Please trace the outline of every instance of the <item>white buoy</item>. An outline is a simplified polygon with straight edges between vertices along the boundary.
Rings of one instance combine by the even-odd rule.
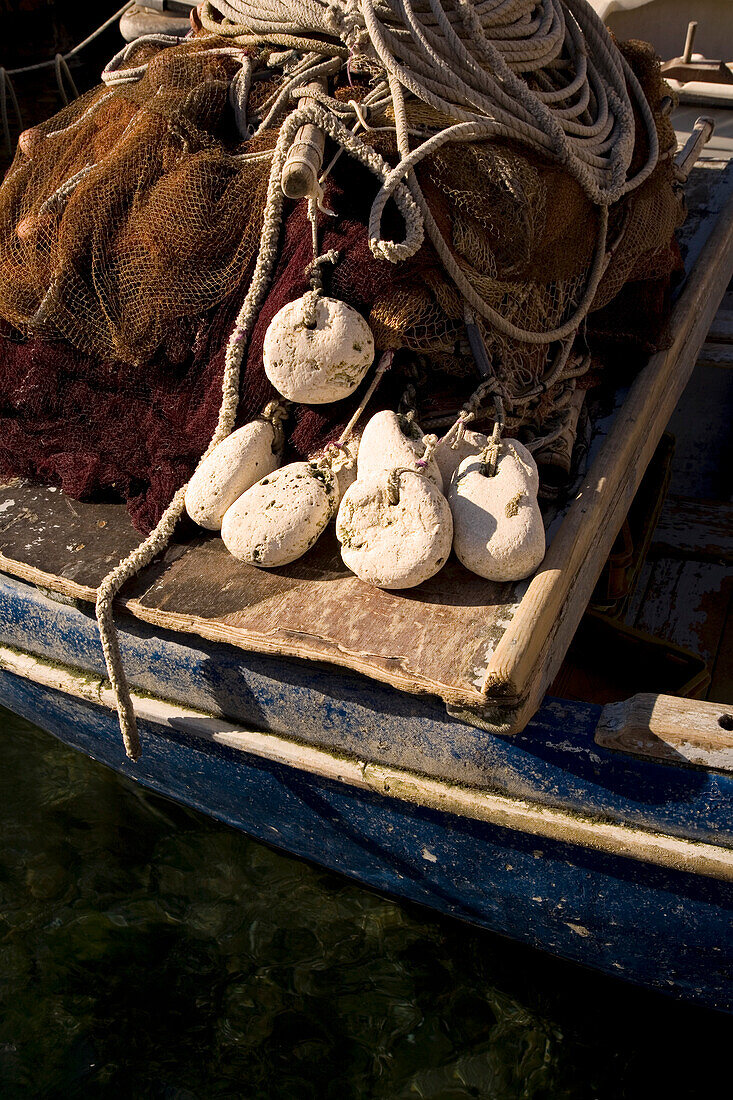
[[[374,339],[368,324],[358,312],[346,303],[330,297],[316,297],[314,302],[312,292],[283,307],[272,320],[264,337],[263,358],[266,375],[281,395],[292,401],[305,404],[321,404],[340,400],[349,396],[359,386],[374,358]],[[309,327],[308,320],[311,309],[315,323]]]
[[[437,463],[442,477],[444,489],[447,489],[455,471],[463,460],[472,456],[478,455],[489,445],[489,438],[485,435],[464,428],[461,440],[454,445],[454,441],[448,437],[444,437],[438,441],[434,454]]]
[[[240,561],[263,568],[273,568],[289,564],[304,555],[314,544],[327,526],[337,507],[336,487],[333,475],[307,462],[296,462],[281,468],[254,485],[236,500],[224,515],[221,531],[223,541],[230,553]]]
[[[470,456],[462,461],[453,476],[448,495],[454,523],[454,551],[466,568],[487,579],[500,582],[521,580],[533,574],[543,560],[545,552],[545,531],[537,499],[539,481],[536,464],[529,451],[516,440],[502,439],[495,476],[487,477],[481,456]]]
[[[411,469],[378,472],[367,478],[358,477],[344,495],[337,515],[336,533],[341,545],[342,558],[347,567],[363,581],[383,589],[404,589],[413,587],[427,580],[438,572],[450,554],[453,531],[451,512],[446,500],[431,480]]]
[[[270,420],[259,419],[247,424],[235,431],[220,443],[200,464],[187,486],[185,497],[186,510],[192,521],[209,530],[219,530],[225,513],[238,497],[258,481],[275,470],[279,466],[280,455],[274,451],[276,432]]]
[[[413,469],[427,477],[439,490],[443,490],[443,482],[438,465],[434,457],[429,458],[426,466],[422,469],[421,464],[426,448],[425,437],[417,425],[389,410],[385,410],[375,414],[369,421],[364,429],[360,442],[357,468],[359,479],[367,479],[378,473],[399,468]]]

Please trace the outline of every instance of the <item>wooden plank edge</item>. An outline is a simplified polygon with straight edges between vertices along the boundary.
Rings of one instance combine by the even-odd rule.
[[[384,766],[341,755],[266,732],[247,729],[210,714],[132,692],[132,700],[138,719],[196,738],[211,741],[261,759],[374,793],[383,798],[407,802],[430,810],[479,821],[501,828],[681,872],[733,882],[733,849],[711,843],[691,840],[514,798],[489,791],[438,780],[404,769]],[[113,695],[109,682],[67,666],[61,666],[9,647],[0,646],[0,668],[25,680],[114,711]]]
[[[710,342],[705,342],[702,347],[697,360],[699,366],[706,367],[710,366],[724,368],[733,368],[733,344],[718,344]]]
[[[595,733],[595,743],[605,748],[652,760],[686,765],[733,774],[733,709],[717,703],[650,693],[640,693],[624,701],[604,706]]]
[[[191,635],[204,640],[232,645],[247,652],[305,660],[342,668],[356,672],[410,694],[436,698],[459,708],[476,709],[479,715],[487,703],[485,696],[475,687],[443,684],[403,671],[399,667],[383,668],[357,653],[333,650],[327,655],[311,644],[305,634],[286,637],[247,632],[245,646],[241,633],[221,622],[147,607],[139,598],[119,596],[115,602],[115,610],[127,612],[135,618],[158,628]],[[93,603],[97,600],[95,589],[0,555],[0,571],[67,597]]]
[[[593,588],[652,454],[694,368],[697,355],[733,271],[733,195],[715,225],[673,313],[670,324],[671,346],[655,355],[637,377],[598,456],[552,542],[542,565],[530,582],[525,595],[487,665],[483,686],[485,696],[499,693],[526,699],[520,715],[516,715],[517,729],[532,716],[562,660],[562,655],[549,666],[542,666],[550,642],[559,635],[559,617],[564,614],[563,635],[573,635],[587,604],[578,598],[578,575],[592,576]],[[591,548],[597,548],[599,564],[588,571],[587,560]],[[618,451],[628,454],[625,463],[613,461]],[[640,414],[641,409],[651,410],[651,421]]]
[[[733,344],[733,309],[729,309],[724,307],[718,310],[710,328],[707,339],[710,343],[719,344]]]
[[[95,603],[96,599],[96,589],[55,574],[49,573],[23,562],[8,558],[0,552],[0,571],[51,591],[70,598]]]

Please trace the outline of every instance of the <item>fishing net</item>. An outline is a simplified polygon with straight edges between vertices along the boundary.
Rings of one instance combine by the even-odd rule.
[[[146,65],[140,81],[97,88],[69,106],[48,123],[25,133],[2,191],[0,210],[0,315],[25,335],[65,338],[74,348],[133,364],[144,363],[164,344],[175,363],[191,337],[191,321],[226,297],[257,251],[268,173],[268,150],[274,143],[274,131],[249,142],[245,158],[229,104],[229,87],[240,62],[197,40],[166,51],[143,43],[129,58],[128,68]]]
[[[293,73],[272,51],[231,46],[228,39],[199,34],[176,46],[144,41],[127,51],[108,79],[45,124],[25,133],[0,193],[0,317],[4,323],[0,377],[0,470],[55,481],[76,497],[113,492],[126,500],[140,530],[153,527],[173,493],[190,476],[216,425],[228,336],[253,276],[275,144],[292,101],[284,95]],[[508,138],[443,145],[416,169],[423,192],[456,264],[481,298],[520,330],[553,331],[571,316],[584,292],[600,232],[599,209],[570,171],[540,152]],[[325,275],[325,289],[368,315],[378,348],[404,352],[378,400],[394,407],[408,378],[421,377],[417,395],[420,417],[455,414],[479,380],[465,340],[465,301],[429,242],[397,266],[375,256],[369,245],[369,212],[380,182],[349,155],[341,155],[329,173],[324,201],[339,217],[320,216],[321,249],[338,249],[338,261]],[[645,183],[610,206],[608,239],[614,254],[595,295],[597,354],[620,327],[612,303],[629,280],[665,284],[678,261],[669,243],[682,214],[672,172],[673,130],[660,109],[664,89],[654,55],[640,43],[622,47],[651,107],[663,155]],[[514,433],[529,440],[564,430],[575,384],[570,374],[546,386],[559,347],[514,338],[477,318]],[[274,394],[261,366],[264,331],[278,308],[306,291],[311,231],[302,204],[286,208],[276,269],[248,345],[241,377],[238,423],[253,418]],[[357,399],[336,405],[295,409],[288,434],[292,457],[307,457],[338,435]],[[390,165],[399,161],[390,104],[375,111],[360,139]],[[375,83],[371,75],[341,70],[332,78],[335,103],[366,102]],[[410,126],[430,132],[442,121],[433,109],[410,99],[407,109]],[[399,240],[404,232],[401,214],[389,203],[382,226],[385,238]],[[635,160],[643,163],[648,140],[641,117],[636,117]]]

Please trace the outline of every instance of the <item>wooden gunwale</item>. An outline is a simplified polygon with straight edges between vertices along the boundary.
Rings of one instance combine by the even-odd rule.
[[[502,694],[521,701],[504,732],[515,732],[523,727],[538,707],[561,662],[650,459],[691,374],[713,318],[733,272],[733,198],[728,199],[673,311],[669,328],[670,346],[652,357],[636,379],[613,424],[611,431],[557,532],[545,558],[489,660],[483,686],[484,694],[500,703]]]

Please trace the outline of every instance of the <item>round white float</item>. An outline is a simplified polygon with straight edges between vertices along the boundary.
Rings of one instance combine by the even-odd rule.
[[[361,437],[358,458],[358,479],[369,478],[378,473],[398,468],[411,468],[427,477],[439,490],[443,490],[443,480],[435,457],[431,458],[424,469],[418,465],[425,451],[424,434],[414,423],[407,426],[407,434],[403,429],[404,419],[388,409],[374,415],[366,425]]]
[[[225,512],[241,494],[262,478],[275,470],[279,466],[280,455],[273,452],[275,432],[270,421],[256,420],[236,430],[224,440],[202,461],[188,484],[185,495],[186,510],[192,521],[209,530],[219,530]]]
[[[391,504],[388,485],[390,473],[384,470],[365,480],[360,476],[344,495],[337,516],[336,533],[341,545],[342,560],[363,581],[384,589],[404,589],[413,587],[427,580],[438,572],[450,554],[453,531],[451,512],[446,500],[433,482],[417,472],[406,470],[399,474],[399,502]]]
[[[484,475],[482,458],[474,455],[464,459],[453,476],[448,495],[454,522],[454,549],[460,561],[471,571],[489,580],[501,582],[522,580],[534,573],[542,561],[545,553],[545,531],[537,499],[539,481],[536,466],[530,452],[517,441],[506,439],[502,441],[495,475],[491,477]]]
[[[289,564],[304,555],[317,540],[334,514],[336,506],[336,494],[333,479],[323,475],[309,462],[295,462],[279,469],[250,488],[224,514],[221,531],[223,541],[230,553],[240,561],[263,568],[272,568]]]
[[[292,401],[305,404],[321,404],[340,400],[347,397],[359,386],[374,358],[374,339],[370,328],[362,316],[348,304],[330,297],[320,297],[316,300],[315,313],[315,327],[306,326],[306,312],[311,300],[309,293],[278,311],[268,327],[264,340],[263,359],[266,375],[281,395]]]

